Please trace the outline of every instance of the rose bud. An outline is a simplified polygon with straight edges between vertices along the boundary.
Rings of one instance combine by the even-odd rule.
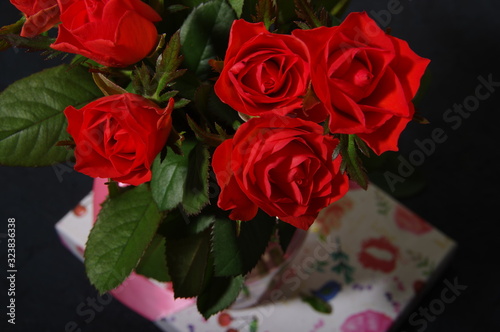
[[[151,180],[150,168],[154,159],[164,146],[171,130],[171,114],[175,101],[171,99],[166,109],[162,109],[147,99],[135,94],[128,93],[124,94],[107,96],[90,103],[79,110],[69,105],[64,112],[68,121],[67,131],[73,138],[76,144],[75,153],[76,163],[74,169],[95,178],[110,178],[116,181],[134,185],[138,185]]]
[[[55,42],[50,46],[54,49],[64,52],[79,54],[91,59],[105,66],[116,67],[125,67],[135,63],[146,57],[154,48],[157,43],[158,35],[154,22],[160,21],[161,17],[149,6],[140,0],[101,0],[75,1],[59,0],[61,11],[61,19],[62,23],[59,27],[59,33]]]
[[[60,13],[57,0],[10,0],[11,4],[15,6],[19,10],[26,16],[26,20],[22,28],[20,35],[23,37],[34,37],[48,30],[59,22],[59,15]]]

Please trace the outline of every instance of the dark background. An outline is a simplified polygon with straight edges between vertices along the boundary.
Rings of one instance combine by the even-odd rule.
[[[427,125],[411,124],[401,137],[401,155],[408,159],[418,147],[415,140],[423,141],[430,138],[434,128],[442,128],[447,138],[445,142],[436,144],[434,152],[427,155],[417,171],[424,181],[425,188],[399,200],[459,243],[455,257],[426,297],[419,302],[416,307],[428,308],[434,299],[439,299],[445,286],[444,280],[468,286],[452,303],[446,304],[444,312],[429,321],[425,329],[420,325],[413,327],[406,318],[401,331],[500,331],[500,236],[497,230],[499,201],[497,163],[500,158],[500,150],[497,145],[500,120],[499,109],[500,87],[466,116],[456,129],[452,129],[453,122],[445,121],[444,115],[447,110],[474,97],[480,76],[500,83],[500,2],[493,0],[460,1],[456,0],[354,0],[348,11],[366,11],[373,16],[378,13],[378,23],[383,27],[392,27],[392,35],[407,40],[416,53],[432,60],[429,68],[430,80],[428,88],[418,106],[418,111],[431,122]],[[60,244],[54,228],[55,223],[79,202],[91,189],[91,179],[76,172],[64,173],[61,182],[52,167],[35,169],[0,167],[0,253],[1,267],[6,261],[6,239],[1,237],[6,231],[7,218],[16,218],[16,258],[18,270],[16,284],[16,328],[20,331],[64,331],[67,323],[73,320],[84,331],[158,331],[154,325],[127,309],[115,300],[97,312],[93,321],[87,324],[75,309],[89,299],[97,299],[98,295],[86,278],[82,264]],[[39,54],[10,49],[0,54],[0,91],[16,80],[38,71],[42,68],[56,65],[58,61],[45,61]],[[19,13],[4,0],[0,5],[0,26],[13,23]],[[1,297],[5,295],[6,280],[4,267],[0,272]],[[398,8],[390,17],[381,15],[382,10]],[[3,308],[0,320],[0,332],[6,320]]]

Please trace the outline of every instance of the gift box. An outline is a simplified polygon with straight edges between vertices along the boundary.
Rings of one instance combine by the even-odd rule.
[[[194,301],[187,299],[174,299],[173,292],[169,283],[161,283],[134,273],[120,286],[110,293],[131,309],[157,324],[160,329],[171,332],[214,331],[304,331],[379,332],[395,329],[411,312],[420,298],[440,274],[457,248],[454,241],[371,183],[367,190],[352,188],[345,197],[323,210],[307,234],[305,241],[283,270],[275,274],[264,284],[267,289],[256,305],[239,309],[234,307],[217,314],[206,320],[198,312]],[[89,193],[74,210],[70,212],[55,226],[64,245],[82,260],[86,240],[93,223],[93,194]],[[245,296],[245,286],[240,296]]]

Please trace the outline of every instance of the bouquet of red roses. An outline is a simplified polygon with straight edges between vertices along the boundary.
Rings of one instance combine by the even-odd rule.
[[[85,257],[86,274],[99,291],[106,292],[120,285],[132,271],[163,281],[172,281],[175,297],[197,297],[198,309],[206,318],[230,305],[239,293],[246,274],[254,268],[271,239],[277,239],[284,251],[296,229],[308,229],[323,208],[345,195],[351,180],[366,188],[368,184],[360,156],[398,150],[398,136],[415,116],[413,101],[429,61],[415,54],[405,42],[384,31],[365,13],[356,12],[343,16],[349,1],[268,0],[10,0],[24,14],[18,22],[0,29],[0,48],[16,47],[41,51],[45,57],[61,57],[63,64],[17,81],[0,94],[0,164],[16,166],[44,166],[69,162],[75,170],[94,178],[106,178],[109,192],[87,242]]]

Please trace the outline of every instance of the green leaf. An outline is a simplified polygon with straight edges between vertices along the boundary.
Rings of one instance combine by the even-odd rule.
[[[247,21],[251,22],[254,17],[255,17],[256,13],[257,12],[255,12],[258,0],[245,0],[244,3],[242,12],[242,16],[241,18],[245,19]],[[288,1],[290,0],[286,0]]]
[[[85,264],[87,275],[92,283],[101,293],[106,292],[120,285],[136,266],[154,236],[161,219],[161,215],[146,185],[141,185],[105,202],[102,207],[96,223],[91,231],[86,245],[85,256]]]
[[[174,294],[175,298],[184,297],[191,297],[198,296],[203,290],[211,272],[211,265],[209,260],[210,248],[210,230],[208,229],[200,233],[187,237],[181,237],[167,239],[166,244],[166,248],[167,262],[170,276],[173,284]]]
[[[237,235],[237,222],[227,219],[217,218],[214,225],[213,232],[213,249],[215,260],[215,276],[229,276],[244,275],[250,271],[256,264],[266,249],[276,224],[275,218],[270,217],[259,210],[257,217],[250,221],[241,222],[241,229],[239,235]]]
[[[240,18],[242,13],[244,2],[244,0],[228,0],[229,3],[235,12],[237,16],[237,18]]]
[[[312,295],[304,295],[301,297],[302,301],[308,303],[312,308],[318,312],[323,313],[329,314],[333,312],[331,305],[327,302],[320,298]]]
[[[199,5],[211,1],[209,0],[183,0],[181,1],[185,6],[194,7],[195,7]]]
[[[189,8],[184,5],[178,4],[174,4],[167,7],[167,11],[171,14],[173,14],[187,9]]]
[[[343,14],[350,4],[351,0],[337,0],[335,4],[331,10],[330,11],[331,15],[340,19]]]
[[[188,172],[188,152],[194,147],[193,143],[187,141],[182,144],[183,155],[177,155],[170,149],[168,150],[167,155],[162,162],[160,156],[157,156],[153,163],[152,170],[151,189],[153,197],[160,210],[171,210],[181,203],[184,195],[184,190]]]
[[[153,79],[157,84],[155,95],[155,97],[159,97],[161,93],[166,87],[171,85],[173,81],[183,75],[185,71],[184,69],[178,70],[178,68],[182,62],[183,57],[180,53],[181,45],[179,32],[176,32],[171,38],[162,54],[158,57],[156,65],[156,72]]]
[[[242,121],[238,114],[238,112],[233,109],[228,105],[222,102],[219,98],[215,93],[213,86],[208,97],[207,111],[207,115],[210,115],[213,120],[222,124],[227,127],[231,127],[235,121]]]
[[[340,137],[339,149],[342,156],[342,160],[341,169],[346,170],[350,178],[366,190],[368,185],[368,178],[365,169],[363,168],[362,161],[358,155],[358,147],[356,143],[356,135],[346,135],[342,134]]]
[[[67,65],[61,65],[32,75],[16,82],[5,89],[0,95],[0,164],[11,166],[45,166],[71,159],[72,153],[64,148],[56,145],[58,141],[66,140],[70,135],[66,132],[67,122],[63,112],[68,105],[79,107],[101,96],[101,92],[95,85],[90,74],[84,69],[79,67],[69,70]]]
[[[240,276],[234,277],[215,277],[210,280],[205,289],[199,296],[197,300],[197,306],[198,310],[203,316],[206,319],[215,314],[227,308],[235,301],[241,290],[244,281],[244,277]]]
[[[206,130],[202,129],[199,125],[194,122],[189,115],[186,115],[189,127],[192,129],[196,136],[198,140],[210,146],[216,147],[221,144],[224,140],[224,138],[219,135],[211,133]]]
[[[194,105],[196,110],[200,116],[200,122],[202,127],[208,127],[213,133],[217,123],[225,125],[225,126],[230,128],[235,121],[240,121],[241,119],[237,112],[229,106],[221,101],[214,91],[214,85],[209,83],[200,83],[194,95]]]
[[[256,7],[256,16],[255,20],[258,22],[263,22],[267,30],[269,30],[271,26],[276,20],[276,14],[277,10],[275,0],[258,0]]]
[[[101,91],[105,96],[121,94],[128,93],[125,89],[121,87],[101,73],[92,73],[92,76],[95,83]]]
[[[231,7],[223,0],[214,0],[200,5],[191,12],[182,25],[180,33],[182,48],[182,52],[185,56],[184,61],[184,65],[202,79],[206,79],[211,74],[211,70],[208,59],[223,58],[226,50],[231,26],[236,17],[235,13]]]
[[[209,203],[208,188],[209,166],[209,159],[210,155],[208,150],[205,145],[198,142],[188,155],[188,175],[186,181],[182,204],[187,214],[190,215],[199,213],[203,207]]]
[[[190,100],[194,100],[194,97],[197,90],[202,83],[198,76],[191,72],[192,71],[187,71],[183,76],[179,77],[176,81],[175,87],[179,92],[180,96]]]
[[[153,173],[151,181],[151,188],[154,200],[158,205],[161,210],[170,210],[181,204],[187,214],[190,215],[199,213],[203,207],[207,205],[209,201],[208,192],[208,178],[209,154],[207,148],[199,143],[188,141],[182,143],[182,149],[183,155],[178,155],[169,149],[167,155],[162,162],[159,155],[153,163]]]
[[[182,108],[188,105],[191,101],[187,99],[181,98],[176,101],[175,102],[174,109],[177,109]],[[167,101],[167,99],[165,97],[165,95],[161,95],[163,96],[159,99],[162,101]]]
[[[209,228],[215,221],[215,216],[211,214],[200,214],[199,216],[193,217],[189,217],[190,220],[189,227],[190,232],[195,233],[199,233]]]
[[[313,28],[319,27],[323,25],[322,24],[320,20],[315,13],[310,0],[295,0],[296,12],[299,17],[300,18],[306,21],[309,26]]]
[[[278,21],[277,25],[278,30],[277,32],[286,34],[290,32],[293,28],[294,21],[296,21],[297,17],[295,11],[295,6],[294,1],[288,0],[275,0],[278,11]]]
[[[26,19],[24,15],[18,21],[12,24],[4,26],[0,28],[0,51],[4,51],[12,46],[13,45],[6,40],[5,40],[3,36],[11,34],[17,35],[22,29],[22,27]]]
[[[306,22],[300,21],[296,21],[295,23],[300,29],[305,30],[310,30],[311,28]]]
[[[151,96],[155,93],[157,85],[153,79],[153,70],[150,68],[143,62],[141,66],[137,67],[132,73],[132,85],[135,92],[137,94],[145,96]]]
[[[209,115],[207,109],[208,101],[211,89],[212,91],[213,89],[213,85],[208,83],[201,83],[196,90],[194,97],[194,104],[195,108],[200,115],[206,120],[206,117]],[[208,126],[208,123],[204,123],[207,124]]]
[[[204,213],[197,216],[188,216],[181,207],[177,209],[172,210],[161,225],[158,232],[168,239],[173,239],[191,236],[202,232],[211,226],[215,221],[214,210],[218,208],[208,206],[204,211]]]
[[[356,146],[361,153],[366,157],[370,157],[372,151],[364,141],[356,135],[354,135],[354,141]]]
[[[168,271],[165,252],[166,251],[165,244],[165,238],[160,235],[155,235],[152,241],[141,259],[136,269],[136,273],[140,274],[145,276],[162,282],[166,282],[170,281],[170,277]]]
[[[164,5],[164,0],[150,0],[149,3],[150,6],[160,15],[162,15],[164,13],[164,9],[165,3]]]

